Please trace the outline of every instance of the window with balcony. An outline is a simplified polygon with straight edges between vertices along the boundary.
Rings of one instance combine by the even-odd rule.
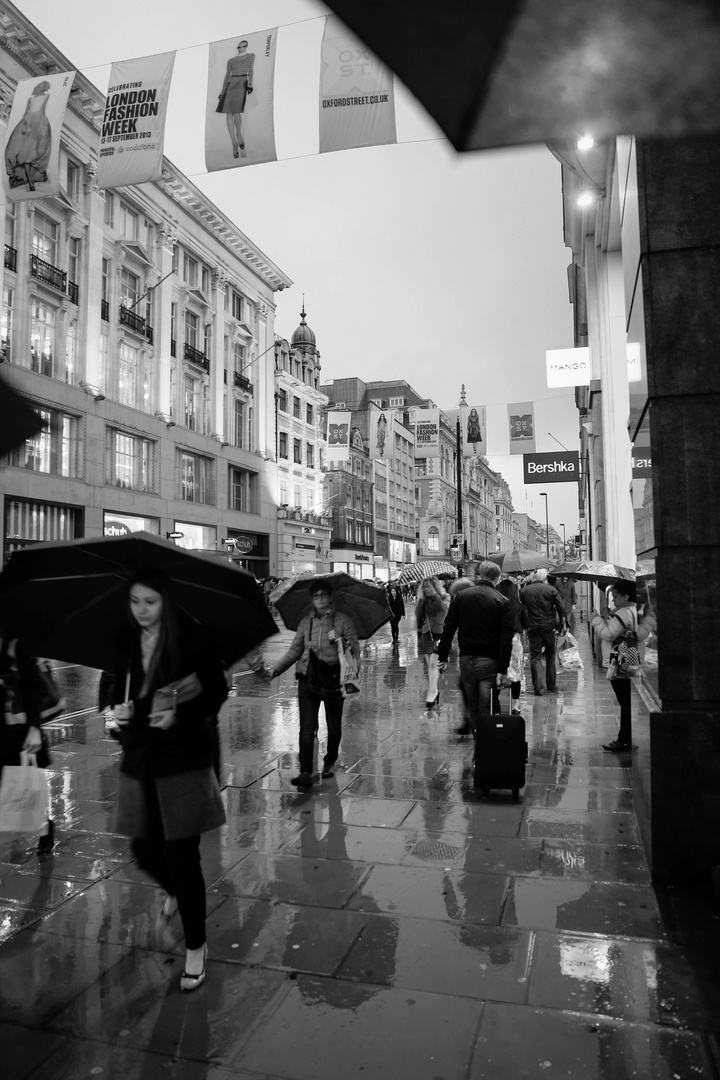
[[[178,497],[185,501],[209,504],[214,504],[213,460],[208,458],[178,450],[177,455],[177,465]]]
[[[73,303],[77,304],[79,299],[79,288],[78,284],[80,275],[81,243],[81,239],[72,237],[69,240],[68,271],[68,278],[67,289],[69,298]]]
[[[80,167],[72,160],[68,158],[66,173],[66,191],[69,196],[77,202],[80,196]]]
[[[106,483],[117,487],[140,491],[148,491],[152,490],[154,444],[149,440],[114,429],[108,429],[106,433]]]
[[[57,309],[36,297],[32,300],[31,316],[30,366],[32,370],[49,377],[53,377],[53,366],[56,350],[56,333]]]
[[[302,464],[302,444],[300,439],[293,439],[293,462],[296,464]]]
[[[229,503],[232,510],[248,513],[258,513],[257,497],[258,483],[258,474],[247,470],[234,467],[229,470]]]
[[[209,408],[209,388],[207,383],[202,379],[195,378],[189,375],[184,376],[184,421],[187,428],[206,434],[208,430]]]
[[[288,459],[288,435],[284,432],[280,432],[278,437],[279,447],[279,457],[282,459]]]
[[[55,265],[57,261],[58,236],[59,228],[58,224],[48,217],[41,210],[35,210],[33,220],[32,253],[39,259],[48,264]]]
[[[239,448],[249,448],[245,446],[245,432],[246,410],[245,402],[240,400],[236,399],[233,405],[234,410],[233,423],[233,444]]]
[[[0,336],[0,356],[4,362],[13,362],[12,330],[14,290],[6,287],[3,288],[3,297],[2,318]]]
[[[6,459],[8,464],[36,472],[72,478],[79,475],[79,421],[77,417],[58,410],[43,408],[39,408],[35,410],[43,421],[43,429],[10,452]]]
[[[136,408],[137,400],[138,370],[138,350],[132,347],[125,342],[121,342],[118,355],[118,400],[121,404]]]
[[[183,252],[183,267],[182,274],[183,280],[193,287],[196,287],[198,282],[198,262],[186,252]]]
[[[301,415],[301,401],[299,397],[295,396],[293,398],[293,414],[294,418],[300,419]]]
[[[139,214],[126,204],[121,201],[118,216],[118,230],[127,240],[138,241],[139,237]]]

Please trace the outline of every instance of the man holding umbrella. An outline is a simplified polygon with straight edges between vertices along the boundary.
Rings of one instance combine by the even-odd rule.
[[[300,721],[299,744],[299,774],[291,779],[291,783],[299,787],[311,787],[314,781],[314,752],[317,733],[320,703],[324,703],[328,734],[326,751],[321,775],[324,780],[332,778],[341,740],[344,699],[341,691],[339,650],[345,642],[349,644],[354,659],[359,667],[360,648],[354,623],[348,615],[334,608],[332,584],[326,578],[319,578],[310,582],[308,590],[312,606],[301,619],[289,649],[277,663],[265,671],[271,680],[296,663]],[[384,590],[377,590],[384,597]]]

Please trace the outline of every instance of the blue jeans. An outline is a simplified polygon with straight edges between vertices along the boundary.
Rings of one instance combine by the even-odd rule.
[[[497,661],[488,657],[466,656],[461,656],[459,663],[460,676],[466,697],[466,714],[467,720],[475,731],[479,714],[491,714],[491,703],[492,689],[495,684],[495,679],[498,669]]]
[[[555,630],[545,631],[529,630],[528,635],[530,650],[530,664],[533,687],[535,691],[543,689],[542,682],[542,652],[545,651],[545,672],[547,689],[552,690],[556,689],[556,668],[555,663],[556,641]]]

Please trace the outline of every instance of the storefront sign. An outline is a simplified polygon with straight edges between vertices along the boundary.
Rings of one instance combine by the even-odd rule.
[[[579,480],[579,454],[576,450],[571,452],[558,452],[531,454],[523,454],[524,484],[539,484],[560,483]]]
[[[547,384],[548,388],[569,386],[588,385],[590,381],[590,366],[589,347],[550,350],[546,351]]]
[[[632,457],[632,479],[647,478],[652,477],[652,460],[649,447],[634,447]]]
[[[235,538],[234,542],[236,550],[246,553],[248,553],[255,547],[255,542],[250,537],[242,535]]]
[[[103,535],[113,537],[123,536],[131,534],[131,530],[128,525],[113,519],[106,519],[103,528]]]

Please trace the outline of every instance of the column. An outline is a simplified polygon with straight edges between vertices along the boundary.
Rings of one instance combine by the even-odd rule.
[[[210,389],[213,411],[212,432],[220,436],[222,440],[230,442],[232,418],[228,416],[224,407],[224,401],[226,389],[229,403],[232,398],[232,372],[228,372],[226,388],[224,372],[225,366],[224,339],[225,335],[224,294],[227,278],[223,272],[218,270],[213,274],[213,314],[212,355],[209,359],[210,367]]]
[[[169,419],[171,411],[171,395],[170,372],[172,362],[171,351],[172,328],[171,317],[173,282],[172,268],[174,247],[177,241],[177,232],[168,222],[160,226],[156,265],[158,274],[158,282],[154,294],[154,348],[157,373],[157,386],[156,413],[163,419]],[[178,372],[182,368],[178,362]],[[177,414],[177,401],[174,408]],[[176,346],[180,351],[180,342]]]
[[[716,356],[720,332],[720,186],[720,139],[638,140],[637,147],[641,258],[653,470],[654,519],[657,548],[657,589],[660,711],[651,715],[651,853],[653,876],[658,882],[709,882],[711,867],[717,863],[720,828],[720,667],[715,659],[720,638],[720,489],[720,367]]]

